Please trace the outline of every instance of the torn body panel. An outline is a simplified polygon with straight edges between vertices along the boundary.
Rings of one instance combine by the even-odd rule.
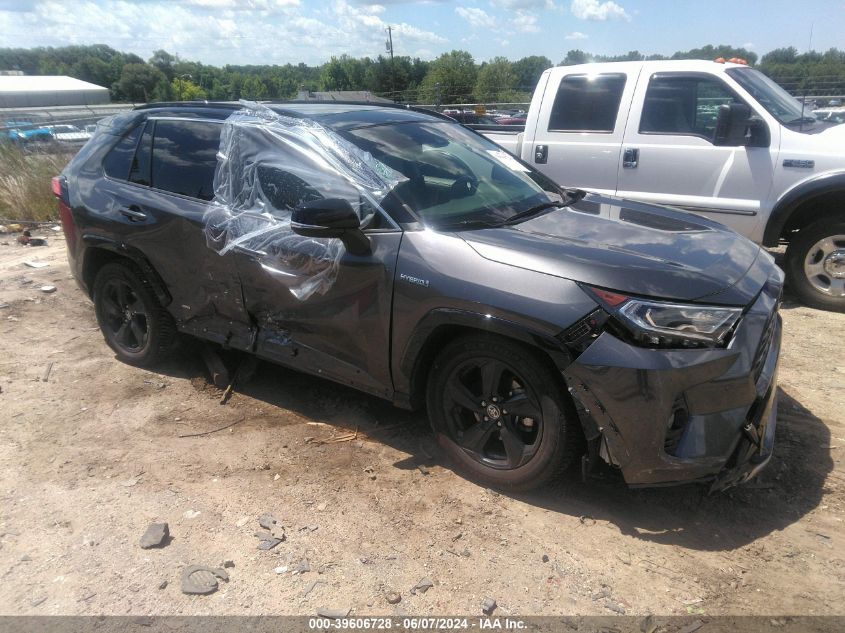
[[[781,285],[768,283],[747,311],[727,348],[663,351],[634,347],[605,330],[563,373],[582,416],[586,416],[602,432],[602,452],[608,462],[619,467],[628,485],[656,485],[695,480],[718,480],[730,485],[748,479],[771,454],[777,403],[776,378],[781,336],[780,318],[776,311]]]
[[[363,228],[384,224],[388,219],[379,206],[379,200],[405,178],[316,122],[281,115],[260,104],[244,102],[244,109],[234,113],[224,122],[214,182],[215,196],[204,218],[207,245],[222,256],[238,251],[252,258],[298,301],[305,301],[317,293],[325,293],[335,283],[344,249],[340,239],[316,239],[294,234],[291,225],[292,211],[303,203],[330,198],[347,200],[358,214]]]

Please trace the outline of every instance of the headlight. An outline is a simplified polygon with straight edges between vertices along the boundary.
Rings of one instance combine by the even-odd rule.
[[[588,289],[598,298],[616,319],[638,343],[662,347],[710,347],[723,346],[742,314],[741,308],[672,303],[632,298],[620,294],[592,288]]]

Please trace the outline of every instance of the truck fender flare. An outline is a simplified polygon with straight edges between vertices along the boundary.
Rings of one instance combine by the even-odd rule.
[[[783,230],[795,210],[802,204],[808,200],[818,196],[837,191],[845,191],[845,172],[834,172],[821,174],[800,182],[781,196],[771,213],[764,232],[763,245],[769,247],[777,246]]]
[[[116,240],[98,235],[84,234],[81,239],[90,247],[86,253],[86,258],[92,248],[111,252],[119,256],[130,260],[138,266],[151,285],[153,291],[161,305],[166,307],[172,302],[172,298],[163,280],[144,254],[138,249]]]

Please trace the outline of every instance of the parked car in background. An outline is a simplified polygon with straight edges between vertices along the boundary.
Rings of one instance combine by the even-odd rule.
[[[83,130],[76,126],[68,124],[59,124],[46,126],[54,140],[63,144],[68,144],[81,145],[88,141],[91,137],[91,133]]]
[[[148,366],[172,352],[179,331],[350,386],[407,408],[426,407],[439,443],[460,469],[487,485],[517,489],[535,488],[580,459],[586,469],[601,459],[617,467],[630,485],[704,481],[719,489],[748,479],[768,462],[774,442],[781,324],[778,312],[783,276],[768,252],[716,222],[661,207],[563,188],[483,137],[436,113],[390,106],[335,102],[239,107],[228,104],[166,104],[146,106],[106,121],[54,182],[73,275],[92,299],[104,339],[122,361]]]
[[[525,126],[527,119],[523,117],[500,117],[495,121],[499,125],[516,125]]]
[[[4,128],[3,137],[12,142],[22,145],[26,145],[53,142],[53,136],[48,128],[32,122],[28,120],[9,120],[4,123]]]
[[[488,115],[480,115],[472,111],[445,110],[443,113],[458,122],[464,124],[490,125],[494,125],[498,123],[497,119]]]
[[[818,120],[831,123],[838,124],[845,123],[845,109],[838,108],[834,109],[819,109],[813,110],[813,114]]]
[[[785,267],[790,286],[806,305],[845,312],[845,127],[809,115],[798,101],[765,75],[745,64],[688,60],[604,63],[547,69],[537,85],[523,130],[482,131],[489,138],[564,185],[680,208],[721,222],[754,241],[769,247],[787,244]]]

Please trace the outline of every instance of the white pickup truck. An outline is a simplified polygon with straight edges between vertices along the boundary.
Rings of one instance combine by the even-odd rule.
[[[543,74],[534,93],[524,129],[501,126],[471,126],[528,163],[535,166],[560,184],[636,200],[678,207],[719,221],[767,248],[788,242],[785,265],[792,290],[808,305],[845,312],[845,126],[820,121],[802,109],[801,103],[764,75],[744,64],[684,60],[605,63],[550,68]]]

